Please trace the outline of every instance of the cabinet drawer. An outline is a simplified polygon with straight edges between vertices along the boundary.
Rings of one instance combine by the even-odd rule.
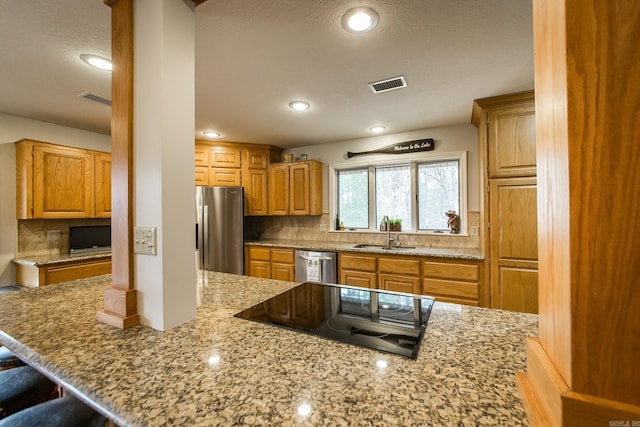
[[[94,262],[86,264],[82,264],[57,267],[51,267],[47,268],[46,278],[46,282],[48,285],[66,281],[80,279],[105,274],[111,274],[111,261],[103,261],[101,262]]]
[[[209,181],[209,185],[226,186],[241,186],[241,171],[238,169],[218,168],[214,168],[210,170]]]
[[[423,282],[422,293],[428,295],[442,295],[446,296],[470,299],[476,301],[479,299],[479,287],[478,283],[461,282],[457,281],[424,278]]]
[[[248,248],[249,258],[251,260],[257,260],[270,261],[270,250],[269,248],[257,247],[250,247]]]
[[[420,261],[416,259],[414,260],[409,259],[387,258],[382,258],[382,257],[378,259],[378,267],[380,273],[389,273],[400,274],[413,275],[417,276],[420,275]]]
[[[294,253],[292,250],[272,249],[271,252],[271,261],[273,262],[289,264],[294,264],[295,260],[294,259]]]
[[[432,277],[436,278],[460,280],[473,281],[479,281],[479,266],[477,265],[451,263],[429,262],[423,262],[423,273],[425,277]]]
[[[376,272],[376,259],[375,257],[359,255],[346,255],[340,254],[339,260],[340,262],[340,269],[346,269],[372,272]]]

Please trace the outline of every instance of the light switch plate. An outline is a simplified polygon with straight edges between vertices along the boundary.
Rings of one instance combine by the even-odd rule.
[[[136,226],[134,229],[134,251],[136,254],[140,254],[157,255],[157,248],[156,227],[150,227]]]

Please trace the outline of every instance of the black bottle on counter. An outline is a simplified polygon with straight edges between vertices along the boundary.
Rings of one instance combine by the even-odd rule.
[[[336,215],[335,224],[335,230],[340,230],[340,219],[338,214]]]

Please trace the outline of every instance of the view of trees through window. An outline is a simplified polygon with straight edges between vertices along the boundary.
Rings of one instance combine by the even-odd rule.
[[[402,220],[402,227],[405,229],[411,229],[412,224],[411,217],[411,172],[409,164],[400,166],[380,167],[375,168],[376,200],[376,222],[379,226],[385,215],[390,218]]]
[[[369,199],[368,188],[368,168],[363,169],[343,170],[338,171],[338,213],[340,220],[349,228],[369,228],[369,222],[368,203]]]
[[[443,230],[448,228],[447,223],[448,218],[444,213],[449,210],[455,210],[459,215],[459,165],[457,160],[453,161],[448,161],[418,164],[418,196],[419,218],[419,229],[427,229]]]
[[[368,166],[352,169],[341,169],[336,171],[338,193],[337,198],[337,212],[346,228],[368,229],[373,230],[378,229],[385,215],[392,219],[401,219],[402,231],[433,230],[448,230],[446,211],[453,210],[460,214],[461,185],[460,180],[460,159],[451,159],[378,166]],[[373,188],[373,195],[368,191]]]

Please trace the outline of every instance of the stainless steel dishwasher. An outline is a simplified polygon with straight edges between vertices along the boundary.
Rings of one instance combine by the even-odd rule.
[[[295,251],[296,262],[295,279],[300,282],[312,282],[337,283],[337,254],[333,252],[303,251]]]

